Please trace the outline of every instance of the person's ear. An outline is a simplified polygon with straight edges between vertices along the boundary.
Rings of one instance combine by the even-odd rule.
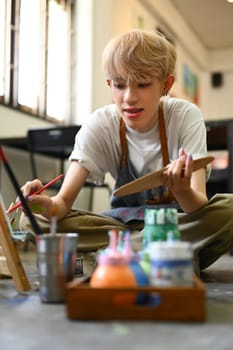
[[[175,80],[175,76],[173,75],[169,75],[165,80],[163,84],[162,96],[163,95],[167,95],[170,90],[171,89],[173,85]]]
[[[109,87],[111,87],[111,80],[107,79],[106,82]]]

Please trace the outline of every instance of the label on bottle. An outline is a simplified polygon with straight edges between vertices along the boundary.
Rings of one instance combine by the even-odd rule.
[[[180,232],[178,226],[178,218],[177,209],[173,208],[166,208],[154,209],[146,208],[145,213],[145,223],[143,233],[143,247],[145,250],[150,242],[159,241],[166,241],[169,237],[168,233],[173,231],[173,240],[180,240]]]
[[[191,286],[193,283],[193,254],[191,244],[187,242],[180,242],[174,241],[172,242],[151,242],[148,248],[148,250],[150,257],[150,283],[155,286]]]

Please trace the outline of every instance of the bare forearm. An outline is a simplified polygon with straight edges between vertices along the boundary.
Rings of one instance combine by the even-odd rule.
[[[72,207],[73,203],[75,199],[78,195],[88,175],[88,171],[80,166],[78,162],[72,162],[68,172],[67,173],[61,188],[57,195],[52,198],[52,204],[56,209],[56,214],[58,219],[62,218],[69,212]],[[51,210],[50,213],[47,213],[47,218],[51,217]]]
[[[195,189],[190,188],[185,191],[181,191],[175,194],[175,197],[180,206],[185,213],[190,213],[195,211],[202,207],[208,203],[208,199],[206,195],[204,193],[193,190]]]
[[[50,218],[52,213],[53,213],[52,208],[55,208],[55,211],[57,219],[61,219],[62,218],[68,213],[71,208],[71,206],[68,206],[67,202],[61,197],[63,196],[57,195],[51,198],[52,202],[51,209],[46,213],[46,217],[49,219]]]

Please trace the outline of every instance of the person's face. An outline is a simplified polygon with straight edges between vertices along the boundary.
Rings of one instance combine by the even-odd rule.
[[[128,82],[121,80],[108,81],[108,83],[111,88],[114,102],[117,106],[120,113],[126,124],[131,128],[136,130],[140,132],[144,132],[149,130],[154,126],[157,121],[158,117],[158,109],[160,98],[164,91],[164,83],[161,83],[158,78],[152,78],[136,82]]]

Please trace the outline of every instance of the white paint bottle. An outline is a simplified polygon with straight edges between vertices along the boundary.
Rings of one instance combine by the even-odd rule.
[[[176,241],[171,239],[167,241],[151,242],[149,245],[147,250],[149,254],[150,258],[150,284],[154,286],[164,287],[173,286],[192,286],[193,284],[194,271],[193,264],[193,252],[191,244],[188,242]]]

